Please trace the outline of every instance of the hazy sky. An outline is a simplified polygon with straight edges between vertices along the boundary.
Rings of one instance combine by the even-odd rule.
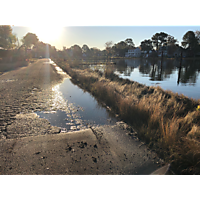
[[[38,36],[39,40],[50,44],[58,49],[62,49],[64,45],[68,48],[75,44],[76,44],[82,47],[84,43],[91,47],[96,47],[102,50],[105,48],[104,44],[108,41],[113,41],[114,44],[118,42],[123,41],[128,38],[132,38],[133,42],[134,42],[135,46],[139,46],[141,42],[146,39],[150,39],[155,33],[164,32],[175,37],[181,45],[182,38],[185,33],[190,30],[193,31],[200,30],[200,26],[78,26],[62,27],[64,28],[54,26],[30,27],[32,28],[17,26],[13,26],[13,31],[17,36],[20,39],[29,32],[35,33]]]

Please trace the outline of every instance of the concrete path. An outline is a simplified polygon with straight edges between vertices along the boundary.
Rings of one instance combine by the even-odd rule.
[[[55,134],[32,136],[20,138],[3,140],[0,141],[0,161],[1,165],[0,170],[1,174],[45,174],[54,175],[59,174],[63,175],[68,174],[76,174],[80,175],[85,174],[89,175],[106,174],[114,174],[118,175],[123,174],[129,175],[134,174],[150,174],[160,166],[162,165],[162,161],[156,157],[156,154],[148,150],[141,142],[126,135],[126,137],[117,137],[111,138],[107,135],[116,133],[117,135],[126,133],[120,126],[114,125],[116,126],[108,126],[74,132]],[[125,144],[124,145],[125,140],[130,140]]]

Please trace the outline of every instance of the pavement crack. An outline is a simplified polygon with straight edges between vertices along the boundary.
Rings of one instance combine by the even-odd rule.
[[[103,135],[103,131],[102,131],[97,128],[96,129],[92,127],[90,127],[90,128],[96,137],[99,143],[100,143]]]

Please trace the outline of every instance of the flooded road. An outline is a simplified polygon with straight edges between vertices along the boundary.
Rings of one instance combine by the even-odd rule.
[[[63,132],[70,130],[78,130],[86,128],[90,125],[104,125],[108,124],[110,125],[115,124],[116,120],[115,117],[108,113],[107,109],[100,105],[94,97],[87,92],[85,92],[77,86],[72,83],[69,77],[66,77],[62,83],[57,85],[52,88],[53,93],[52,102],[53,104],[50,111],[39,111],[35,113],[41,118],[45,118],[54,126],[60,127]],[[50,59],[49,63],[54,65],[58,73],[64,74],[63,70],[57,66]]]

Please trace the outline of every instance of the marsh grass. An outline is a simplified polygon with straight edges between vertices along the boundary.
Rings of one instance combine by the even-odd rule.
[[[138,137],[153,149],[167,162],[172,163],[172,169],[178,174],[200,174],[200,111],[197,110],[197,106],[200,105],[200,102],[193,99],[190,99],[182,95],[175,94],[170,91],[165,91],[159,87],[149,87],[132,81],[121,79],[113,73],[113,69],[107,69],[103,75],[101,75],[97,72],[85,69],[70,68],[70,66],[65,63],[56,63],[72,77],[72,81],[93,94],[96,98],[100,100],[110,107],[113,112],[118,114],[120,118],[136,129],[138,133]]]

